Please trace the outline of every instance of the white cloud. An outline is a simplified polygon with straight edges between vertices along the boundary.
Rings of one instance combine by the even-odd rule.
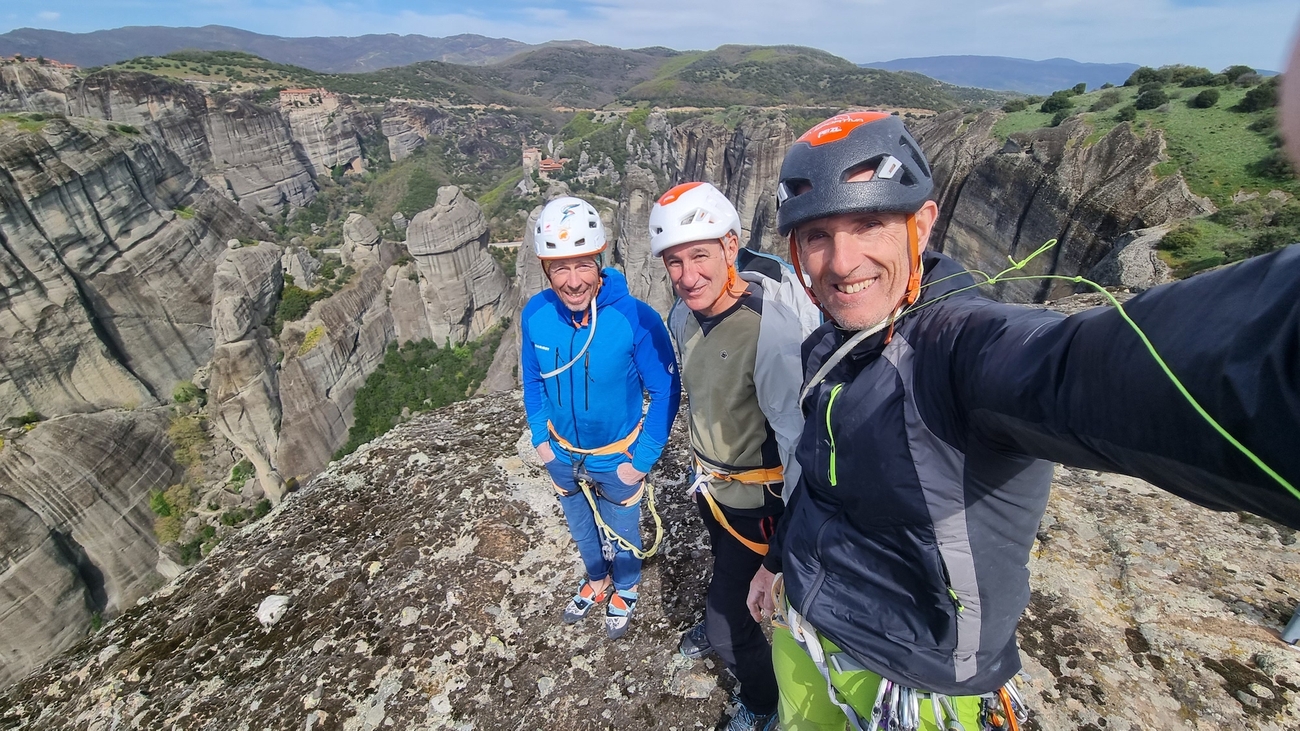
[[[60,13],[51,11],[44,11],[37,14],[37,17],[42,20],[48,22],[52,22],[56,21],[61,17]]]

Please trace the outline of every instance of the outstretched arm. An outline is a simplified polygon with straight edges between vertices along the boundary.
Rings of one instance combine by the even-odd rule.
[[[962,448],[964,439],[979,439],[992,449],[1010,450],[1079,467],[1131,474],[1211,509],[1248,511],[1300,528],[1300,501],[1213,428],[1178,390],[1134,330],[1115,308],[1099,308],[1067,318],[1051,312],[988,303],[966,310],[961,322],[933,319],[917,338],[917,399],[923,418],[949,433],[940,436]],[[1291,484],[1300,486],[1300,338],[1300,246],[1152,290],[1123,305],[1169,367],[1210,416]],[[956,392],[956,411],[935,394]]]

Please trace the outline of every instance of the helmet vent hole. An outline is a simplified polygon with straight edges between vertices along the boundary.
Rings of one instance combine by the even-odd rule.
[[[574,248],[579,247],[584,246],[585,242],[585,238],[582,238],[577,240],[573,243]]]
[[[550,241],[544,241],[545,245],[547,249],[553,249],[557,248],[556,244]]]
[[[877,171],[886,155],[878,155],[866,161],[857,164],[845,170],[841,177],[841,183],[854,182],[865,182],[873,180]],[[853,179],[858,177],[858,181]]]
[[[778,198],[781,200],[796,197],[812,190],[813,185],[811,180],[803,178],[791,178],[781,182],[778,189]]]
[[[931,172],[923,156],[917,148],[905,137],[900,137],[899,145],[907,149],[920,171],[927,177],[931,177]]]

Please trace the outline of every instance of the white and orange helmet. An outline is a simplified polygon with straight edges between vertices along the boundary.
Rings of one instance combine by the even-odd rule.
[[[539,260],[549,260],[600,254],[608,245],[603,223],[597,211],[588,203],[576,197],[566,196],[553,200],[546,204],[539,216],[534,233],[534,247]]]
[[[734,233],[738,240],[741,235],[741,225],[739,216],[734,206],[717,188],[706,182],[691,182],[677,185],[669,190],[656,202],[649,216],[651,254],[659,258],[668,249],[683,243],[724,238],[728,232]]]

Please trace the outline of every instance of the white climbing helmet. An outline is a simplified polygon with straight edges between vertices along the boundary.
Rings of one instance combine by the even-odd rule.
[[[590,204],[576,197],[568,196],[555,199],[546,204],[538,219],[534,234],[534,248],[539,259],[549,260],[599,254],[607,247],[607,241],[604,226],[598,213]]]
[[[656,202],[649,216],[651,255],[658,257],[670,248],[683,243],[722,238],[729,232],[734,232],[738,240],[741,235],[741,225],[739,216],[734,206],[717,188],[706,182],[691,182],[677,185],[669,190]]]

